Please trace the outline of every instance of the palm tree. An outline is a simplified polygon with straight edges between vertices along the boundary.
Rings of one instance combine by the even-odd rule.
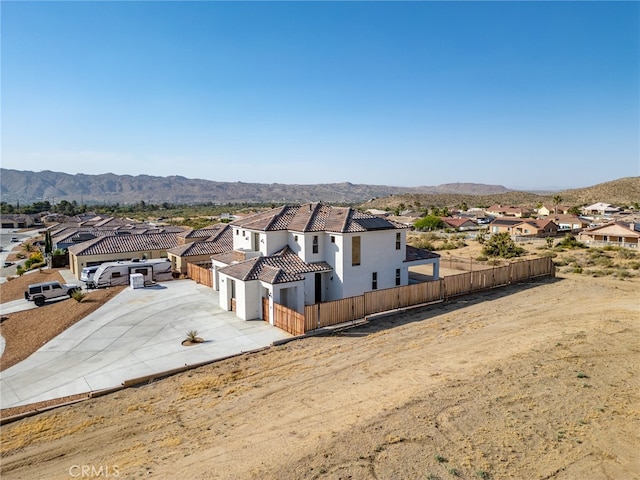
[[[554,209],[554,213],[556,214],[558,213],[557,210],[558,205],[562,202],[562,197],[559,195],[555,195],[553,198]]]

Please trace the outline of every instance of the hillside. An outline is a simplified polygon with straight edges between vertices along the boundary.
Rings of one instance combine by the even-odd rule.
[[[102,468],[103,476],[129,478],[256,479],[389,479],[396,478],[639,479],[640,467],[637,462],[639,421],[638,408],[638,306],[636,282],[570,275],[494,290],[442,304],[400,313],[339,334],[312,337],[253,354],[235,357],[153,383],[44,413],[1,427],[2,478],[66,478],[78,475],[78,464]]]
[[[301,203],[311,201],[322,201],[332,203],[359,203],[377,197],[408,193],[442,193],[487,194],[508,192],[504,186],[467,183],[442,184],[438,186],[406,187],[354,184],[348,182],[328,184],[300,185],[247,183],[243,182],[220,182],[201,179],[190,179],[180,176],[161,177],[146,175],[117,175],[109,173],[100,175],[70,174],[48,171],[37,172],[0,169],[1,182],[0,186],[3,201],[10,203],[20,202],[24,204],[46,199],[52,202],[64,200],[90,204],[95,203],[128,204],[142,201],[159,204],[163,202],[189,204],[210,202],[215,204],[236,203]]]
[[[494,204],[528,206],[533,207],[540,203],[552,205],[554,196],[558,195],[562,198],[561,204],[572,206],[580,206],[598,202],[604,202],[619,206],[640,203],[640,177],[628,177],[583,188],[566,190],[544,195],[515,191],[508,191],[503,193],[470,195],[466,194],[403,194],[374,199],[363,205],[364,208],[391,209],[397,208],[402,204],[416,208],[420,207],[435,206],[442,207],[446,206],[451,207],[466,203],[468,207],[487,206]]]

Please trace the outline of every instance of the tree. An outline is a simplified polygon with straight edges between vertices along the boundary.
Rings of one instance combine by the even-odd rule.
[[[554,213],[556,214],[558,213],[557,210],[558,205],[562,202],[562,198],[560,195],[556,195],[553,197]]]
[[[491,257],[512,258],[520,256],[525,252],[524,248],[517,246],[507,232],[493,234],[485,244],[482,251],[484,255]]]
[[[47,230],[45,234],[45,243],[44,247],[45,253],[46,254],[48,255],[52,253],[53,249],[51,234],[49,230]]]
[[[432,215],[428,215],[419,219],[414,223],[414,227],[418,230],[434,230],[439,229],[444,227],[444,223],[440,217]]]

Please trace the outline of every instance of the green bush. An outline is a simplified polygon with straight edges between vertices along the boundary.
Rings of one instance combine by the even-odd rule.
[[[499,233],[492,235],[483,247],[482,252],[485,256],[492,257],[511,258],[518,257],[525,253],[525,249],[516,245],[507,232]]]
[[[77,289],[72,293],[71,297],[79,303],[83,301],[83,300],[86,296],[86,293],[81,290],[82,289]]]
[[[618,256],[623,259],[633,259],[637,258],[637,253],[628,249],[621,248],[618,252]]]
[[[570,234],[566,234],[564,237],[557,245],[563,248],[567,248],[571,249],[578,248],[587,248],[587,246],[577,240],[574,235]]]
[[[418,220],[414,223],[414,227],[418,230],[435,230],[443,228],[445,224],[440,217],[433,215],[428,215]]]

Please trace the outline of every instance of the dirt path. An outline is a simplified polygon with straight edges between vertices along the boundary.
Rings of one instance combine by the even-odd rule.
[[[2,478],[73,478],[76,466],[87,466],[124,477],[258,479],[310,478],[395,479],[403,478],[626,479],[640,478],[638,459],[640,423],[638,378],[640,305],[637,282],[577,277],[538,282],[485,293],[440,306],[395,315],[334,336],[310,338],[202,368],[155,383],[28,418],[2,428]]]

